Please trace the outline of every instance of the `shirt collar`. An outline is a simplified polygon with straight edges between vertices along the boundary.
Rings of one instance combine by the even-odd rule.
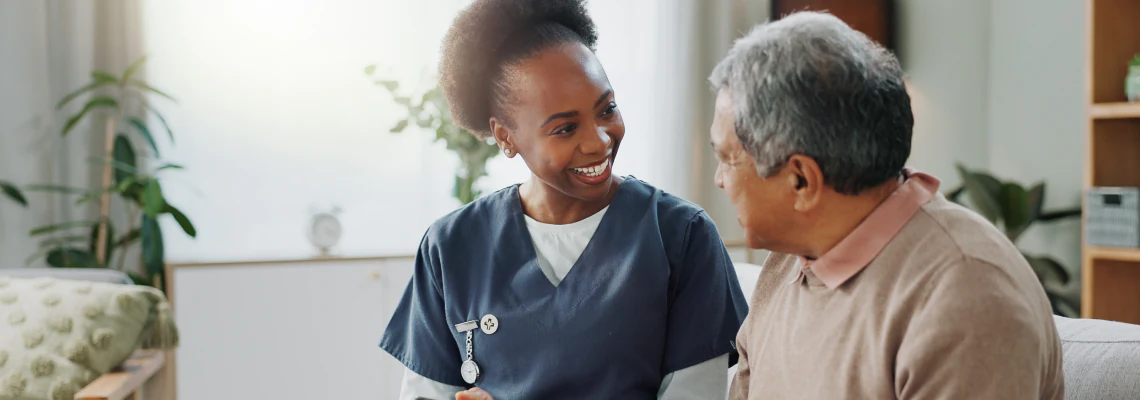
[[[866,267],[906,224],[921,207],[931,201],[936,194],[941,181],[932,176],[906,167],[903,172],[905,181],[880,204],[851,232],[834,247],[815,261],[800,257],[804,269],[810,269],[812,273],[830,289],[835,289]]]

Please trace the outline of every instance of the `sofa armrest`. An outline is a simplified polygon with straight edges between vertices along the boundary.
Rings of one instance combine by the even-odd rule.
[[[116,400],[135,399],[142,388],[165,364],[165,357],[163,352],[155,350],[139,350],[119,368],[101,376],[81,390],[74,396],[74,400]]]

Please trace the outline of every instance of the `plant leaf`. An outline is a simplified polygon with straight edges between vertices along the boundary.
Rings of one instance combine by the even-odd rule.
[[[408,120],[404,120],[399,122],[393,127],[390,130],[391,133],[399,133],[403,131],[408,126],[409,122]]]
[[[164,267],[164,246],[161,229],[156,219],[148,215],[142,216],[141,234],[142,240],[142,253],[143,261],[146,271],[151,274],[163,273]]]
[[[107,229],[106,240],[104,246],[105,251],[104,256],[104,263],[109,265],[112,258],[114,247],[114,230],[113,225],[108,220],[106,225]],[[97,254],[96,250],[98,235],[99,225],[97,224],[92,227],[89,237],[88,250],[90,254],[95,255]]]
[[[62,247],[51,250],[47,254],[46,261],[48,265],[58,268],[93,268],[99,266],[94,257],[90,252],[73,248]]]
[[[104,96],[99,96],[88,101],[80,112],[68,119],[62,131],[62,135],[65,135],[78,124],[78,123],[90,110],[97,108],[118,108],[118,102],[112,98]]]
[[[76,228],[87,228],[98,223],[97,221],[74,221],[72,222],[68,222],[44,226],[39,227],[32,229],[29,233],[30,236],[35,236],[67,229]]]
[[[108,84],[114,83],[118,83],[118,78],[112,74],[106,72],[100,71],[94,71],[90,74],[94,82],[102,82]]]
[[[391,92],[395,92],[398,88],[399,86],[397,82],[389,80],[384,80],[386,81],[377,81],[376,84],[379,85],[383,86],[388,90]]]
[[[135,228],[130,231],[115,241],[113,245],[116,247],[124,247],[141,238],[141,229]]]
[[[90,238],[89,235],[63,235],[65,236],[50,237],[43,240],[38,244],[38,248],[53,248],[60,247],[67,244],[77,242],[88,242]]]
[[[949,200],[956,203],[960,203],[960,199],[961,195],[965,192],[965,186],[959,186],[946,194],[945,197]]]
[[[371,64],[373,65],[369,65],[364,68],[364,71],[366,75],[372,75],[375,71],[377,67],[375,64]]]
[[[66,95],[57,103],[56,108],[57,110],[61,109],[76,98],[85,93],[106,85],[115,83],[118,81],[114,79],[109,80],[96,78],[93,82],[91,82],[79,89]]]
[[[1080,316],[1079,309],[1080,307],[1061,294],[1048,291],[1046,292],[1052,305],[1055,314],[1065,317],[1072,318],[1079,318]]]
[[[146,186],[145,183],[151,178],[139,177],[132,182],[133,177],[128,179],[118,186],[116,186],[122,197],[133,201],[140,206],[142,205],[142,195]]]
[[[143,90],[148,91],[166,98],[174,102],[177,102],[177,100],[168,94],[155,88],[150,86],[144,82],[137,80],[131,80],[130,85]]]
[[[163,165],[156,169],[156,172],[168,169],[180,169],[178,170],[184,169],[184,167],[180,165],[176,164],[172,164],[168,163]]]
[[[0,181],[0,188],[9,198],[25,207],[29,206],[28,205],[26,198],[19,189],[9,182],[5,181]]]
[[[139,133],[147,142],[152,149],[155,157],[159,157],[159,151],[156,142],[147,126],[143,121],[137,118],[129,118],[129,123],[134,126]]]
[[[1024,254],[1023,255],[1043,284],[1052,284],[1063,285],[1068,283],[1070,279],[1069,272],[1058,262],[1048,257],[1041,257]]]
[[[1039,216],[1038,220],[1046,222],[1073,217],[1078,217],[1082,215],[1082,211],[1079,207],[1075,209],[1069,209],[1058,211],[1047,212],[1043,213]]]
[[[124,71],[122,76],[120,80],[122,82],[128,82],[133,75],[140,69],[145,62],[147,58],[146,56],[142,56],[136,60]]]
[[[1001,208],[998,198],[1001,188],[1001,184],[994,177],[980,173],[971,173],[960,164],[956,166],[960,174],[964,186],[974,208],[984,217],[992,223],[996,223],[1001,215]]]
[[[68,194],[85,194],[91,191],[89,189],[55,185],[27,185],[24,189],[30,192],[52,192]]]
[[[114,172],[114,176],[116,184],[120,184],[129,178],[137,175],[137,160],[136,153],[128,138],[121,134],[116,136],[112,153],[115,163],[114,165],[119,165],[133,169],[135,171],[127,171],[122,168],[116,168]]]
[[[187,216],[178,209],[166,202],[162,212],[171,214],[182,229],[189,237],[196,237],[196,230],[192,223]]]
[[[1030,220],[1035,221],[1041,214],[1045,197],[1045,182],[1039,182],[1029,189],[1027,193],[1027,200],[1030,206]]]
[[[115,170],[132,175],[137,175],[139,171],[132,165],[112,159],[107,159],[96,157],[89,157],[87,160],[90,164],[102,166],[109,165]]]
[[[144,189],[142,199],[143,200],[142,204],[145,214],[151,217],[155,217],[163,211],[165,204],[159,180],[151,179],[147,183]]]
[[[76,201],[75,205],[81,205],[94,200],[100,198],[103,193],[114,191],[116,190],[116,187],[110,187],[103,190],[98,190],[90,191],[86,193],[78,199]]]
[[[1007,182],[1001,188],[999,199],[1001,206],[1002,217],[1007,236],[1011,242],[1015,242],[1022,232],[1029,226],[1032,221],[1031,216],[1032,212],[1027,191],[1018,184]]]
[[[163,116],[152,106],[148,102],[143,102],[143,105],[155,115],[163,126],[167,133],[172,143],[173,143],[174,139],[173,134],[167,122]]]

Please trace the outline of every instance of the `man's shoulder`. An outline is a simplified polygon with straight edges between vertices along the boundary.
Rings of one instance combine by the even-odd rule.
[[[932,272],[945,268],[962,268],[966,271],[985,274],[995,272],[990,270],[1030,271],[1024,258],[1019,251],[1002,232],[975,212],[953,203],[939,195],[921,208],[883,251],[881,258],[894,262],[915,263],[931,268]]]
[[[885,251],[889,251],[888,257],[904,263],[903,267],[898,270],[903,279],[913,279],[917,289],[926,302],[970,304],[961,300],[968,297],[989,299],[988,306],[997,309],[1015,309],[1049,313],[1049,306],[1040,282],[1020,251],[992,224],[974,212],[938,196],[921,208]]]

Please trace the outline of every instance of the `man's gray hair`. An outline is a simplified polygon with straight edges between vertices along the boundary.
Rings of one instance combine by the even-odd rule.
[[[827,185],[843,194],[855,194],[899,176],[910,153],[913,117],[899,62],[892,54],[829,13],[801,12],[757,27],[736,42],[724,60],[717,65],[709,79],[716,90],[727,90],[732,100],[736,135],[756,163],[757,172],[765,178],[774,174],[796,153],[811,157],[819,164]]]

